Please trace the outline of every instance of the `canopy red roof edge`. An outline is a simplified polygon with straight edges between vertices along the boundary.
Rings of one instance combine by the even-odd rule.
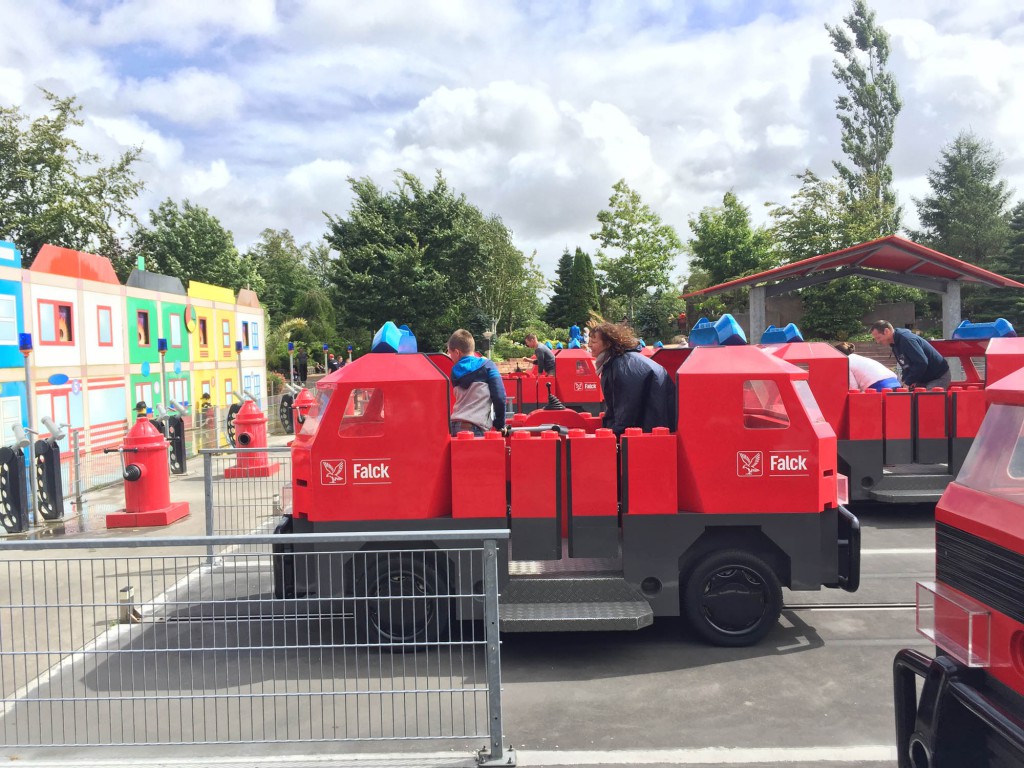
[[[1024,289],[1023,284],[895,235],[860,244],[846,249],[810,258],[685,294],[682,298],[714,294],[759,283],[809,275],[815,272],[851,266],[947,280],[958,280],[992,286]]]

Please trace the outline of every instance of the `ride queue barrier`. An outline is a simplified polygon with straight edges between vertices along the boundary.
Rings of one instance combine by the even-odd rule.
[[[331,578],[335,594],[274,599],[272,544],[280,544],[281,536],[60,539],[0,542],[0,688],[3,694],[0,727],[4,748],[203,744],[286,742],[427,740],[465,744],[468,739],[487,739],[478,761],[485,764],[515,764],[503,746],[498,629],[498,547],[507,531],[451,531],[289,535],[288,545],[315,549],[316,555],[293,554],[297,560],[316,557],[319,568],[344,558],[348,565]],[[432,617],[430,628],[412,644],[389,643],[386,628],[411,617]],[[445,576],[420,589],[405,589],[391,569],[412,562]],[[456,601],[472,601],[484,608],[484,622],[451,622]],[[438,543],[437,549],[416,548],[426,537]],[[242,551],[254,542],[266,552]],[[221,552],[211,560],[207,553],[212,546]]]
[[[285,507],[290,505],[291,473],[291,450],[286,446],[257,448],[229,448],[203,449],[199,452],[203,462],[206,532],[207,536],[258,533],[272,533]],[[280,466],[275,473],[265,476],[247,473],[232,479],[230,470],[236,467],[242,455],[264,456],[269,462]]]

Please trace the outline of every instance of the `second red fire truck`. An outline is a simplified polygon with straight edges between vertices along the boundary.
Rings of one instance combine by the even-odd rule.
[[[275,563],[275,590],[282,599],[308,594],[364,597],[360,624],[374,641],[403,646],[445,635],[452,621],[478,618],[482,607],[472,599],[452,598],[452,585],[475,577],[454,559],[401,554],[443,549],[430,539],[431,530],[508,529],[511,542],[499,565],[501,631],[639,629],[658,616],[685,616],[697,635],[714,644],[740,646],[756,643],[775,626],[782,608],[782,590],[857,589],[859,581],[860,524],[842,504],[845,483],[837,468],[836,435],[811,391],[808,371],[756,346],[692,349],[675,372],[679,419],[673,429],[629,430],[619,439],[588,412],[539,409],[516,419],[510,434],[449,435],[452,382],[431,355],[399,351],[397,346],[364,356],[318,382],[318,398],[293,443],[292,509],[277,529],[283,535]],[[287,533],[423,531],[423,541],[393,544],[393,553],[356,568],[295,550],[287,544]],[[432,595],[431,610],[417,610],[412,603]]]

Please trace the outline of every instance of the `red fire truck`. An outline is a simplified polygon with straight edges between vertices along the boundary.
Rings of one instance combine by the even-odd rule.
[[[934,660],[910,648],[899,652],[894,663],[894,686],[899,768],[981,768],[1024,765],[1024,370],[1019,370],[988,386],[985,392],[990,407],[957,479],[949,485],[936,508],[936,581],[918,584],[918,629],[937,645],[937,654]],[[925,679],[918,697],[917,677]]]
[[[499,565],[502,631],[639,629],[657,617],[685,615],[698,635],[714,644],[740,646],[757,642],[776,625],[782,606],[782,589],[817,590],[824,586],[856,591],[859,582],[860,524],[841,504],[843,481],[836,467],[836,437],[809,388],[807,371],[758,347],[692,349],[674,374],[678,393],[678,421],[675,429],[629,430],[619,439],[589,413],[542,409],[518,415],[509,433],[448,435],[453,387],[439,360],[429,354],[370,353],[318,382],[318,398],[293,443],[292,507],[278,527],[283,542],[275,547],[275,592],[282,599],[309,594],[371,598],[353,601],[365,611],[359,622],[374,640],[402,645],[443,635],[452,621],[477,619],[482,606],[470,599],[447,599],[449,585],[473,577],[456,562],[392,554],[363,567],[331,561],[287,543],[288,533],[423,531],[423,541],[393,544],[392,550],[435,548],[430,531],[507,528],[511,541]],[[394,610],[402,596],[439,596],[431,611]],[[386,597],[393,610],[374,610],[374,597]]]
[[[961,466],[987,409],[983,384],[1024,366],[1024,344],[1017,338],[982,338],[988,324],[974,325],[974,338],[936,341],[932,343],[949,362],[954,381],[948,390],[850,391],[848,380],[848,358],[828,344],[799,341],[759,345],[765,350],[807,371],[809,385],[825,418],[837,436],[838,471],[849,478],[849,500],[899,504],[936,502]],[[561,350],[556,353],[556,376],[538,376],[526,371],[504,376],[506,389],[518,412],[527,413],[546,404],[549,392],[571,409],[596,415],[600,413],[602,396],[599,379],[586,350]],[[672,378],[691,350],[667,347],[652,350],[652,358],[664,366]]]

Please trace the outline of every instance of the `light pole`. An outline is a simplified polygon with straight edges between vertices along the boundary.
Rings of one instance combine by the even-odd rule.
[[[30,520],[32,524],[36,524],[36,477],[35,454],[35,440],[30,428],[34,423],[34,414],[32,385],[30,364],[29,360],[33,347],[32,337],[30,333],[19,333],[19,351],[23,354],[24,362],[24,371],[26,391],[26,399],[27,419],[29,436],[28,443],[29,462],[28,483],[26,490],[28,495]]]
[[[161,371],[161,393],[162,403],[167,407],[170,402],[170,398],[167,388],[167,381],[166,374],[165,359],[168,349],[168,343],[166,338],[158,338],[157,340]]]
[[[295,379],[294,358],[294,342],[288,340],[287,345],[289,354],[290,366],[289,384],[293,384]]]
[[[487,358],[490,360],[492,356],[491,349],[491,340],[493,335],[493,331],[484,331],[482,335],[487,342]]]
[[[328,352],[329,346],[326,342],[322,346],[324,357],[324,374],[328,373]]]
[[[242,356],[243,342],[239,339],[235,343],[237,370],[238,382],[237,380],[238,390],[244,393],[242,363],[241,354]]]

